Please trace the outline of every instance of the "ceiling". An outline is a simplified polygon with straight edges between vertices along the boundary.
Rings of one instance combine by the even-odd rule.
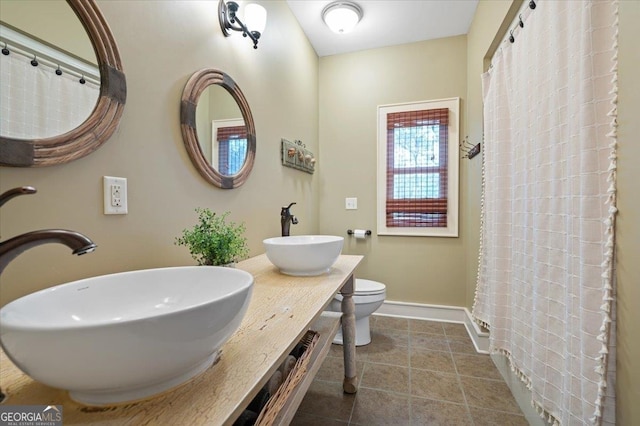
[[[286,0],[289,6],[319,56],[326,56],[445,37],[467,34],[479,0],[353,0],[363,9],[363,18],[352,32],[345,34],[334,34],[322,21],[322,10],[333,0]]]

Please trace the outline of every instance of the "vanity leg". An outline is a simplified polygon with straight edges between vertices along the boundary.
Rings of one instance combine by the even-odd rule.
[[[341,305],[342,315],[342,325],[343,347],[344,365],[345,375],[343,383],[343,389],[345,393],[352,394],[356,393],[358,388],[356,368],[355,323],[355,305],[352,297],[354,290],[354,277],[351,275],[340,291],[343,297]]]

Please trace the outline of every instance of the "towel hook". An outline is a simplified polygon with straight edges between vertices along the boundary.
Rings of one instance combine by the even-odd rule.
[[[466,136],[459,145],[460,148],[464,155],[461,158],[471,159],[480,153],[481,149],[481,144],[479,143],[474,145],[468,141],[468,136]]]

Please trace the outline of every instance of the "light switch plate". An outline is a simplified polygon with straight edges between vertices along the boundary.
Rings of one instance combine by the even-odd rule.
[[[357,198],[353,197],[349,197],[345,198],[345,209],[349,210],[353,210],[357,209]]]

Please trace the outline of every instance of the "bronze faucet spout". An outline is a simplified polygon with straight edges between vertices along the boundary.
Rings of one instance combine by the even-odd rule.
[[[77,232],[60,229],[45,229],[22,234],[0,243],[0,274],[11,261],[23,252],[36,246],[49,243],[58,243],[66,245],[71,249],[73,254],[80,255],[94,251],[97,246],[87,237]]]
[[[37,192],[36,188],[29,186],[22,186],[24,187],[19,187],[11,189],[6,191],[0,195],[0,207],[7,202],[13,198],[17,196],[23,195],[32,194]]]

